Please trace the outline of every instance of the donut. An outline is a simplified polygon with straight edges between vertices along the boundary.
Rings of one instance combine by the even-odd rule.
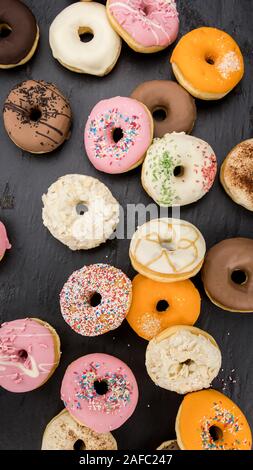
[[[106,433],[98,434],[87,427],[76,422],[65,408],[58,415],[53,418],[47,426],[44,433],[41,450],[91,450],[95,451],[100,450],[117,450],[117,443],[111,433]]]
[[[216,100],[221,99],[234,89],[243,77],[244,73],[244,60],[239,47],[232,37],[225,32],[215,28],[207,27],[202,27],[193,30],[181,38],[173,52],[170,60],[175,76],[180,84],[190,93],[195,97],[204,100]]]
[[[112,234],[116,228],[119,221],[119,205],[108,188],[101,181],[89,176],[72,174],[63,176],[50,186],[47,193],[42,196],[43,206],[42,216],[44,225],[55,238],[67,246],[72,250],[87,250],[98,246],[106,241]]]
[[[149,342],[146,352],[146,366],[148,374],[154,383],[160,387],[180,394],[184,394],[210,387],[211,383],[218,374],[221,366],[221,355],[220,350],[214,338],[204,331],[192,326],[184,326],[180,325],[171,327],[165,330]]]
[[[152,114],[154,123],[154,136],[161,138],[167,133],[180,132],[190,133],[192,130],[197,117],[197,113],[195,101],[191,95],[182,87],[173,81],[165,80],[154,80],[142,83],[132,92],[131,97],[145,104]]]
[[[184,280],[194,276],[200,271],[203,263],[206,250],[205,240],[199,230],[193,225],[186,221],[177,219],[165,218],[152,220],[138,228],[131,241],[129,255],[133,268],[139,273],[155,281],[166,282],[175,282]]]
[[[34,154],[42,154],[51,152],[63,144],[64,141],[69,138],[72,118],[71,108],[68,102],[55,85],[42,81],[29,80],[15,86],[9,94],[4,104],[3,116],[5,128],[11,140],[21,149]]]
[[[181,450],[251,450],[252,442],[251,430],[246,418],[240,409],[234,402],[224,395],[216,390],[210,389],[191,393],[185,396],[177,414],[176,427],[177,440]]]
[[[130,279],[120,270],[112,266],[103,263],[85,266],[71,275],[65,284],[60,294],[60,302],[61,312],[64,319],[74,331],[84,336],[97,336],[106,333],[119,327],[128,313],[131,304],[132,292],[132,287]]]
[[[122,1],[116,0],[108,0],[106,5],[108,17],[114,29],[134,51],[144,53],[153,53],[163,50],[175,41],[177,37],[179,29],[179,24],[177,8],[175,0],[126,0]]]
[[[213,303],[224,310],[235,312],[253,312],[253,261],[252,257],[253,247],[253,240],[246,238],[232,238],[220,242],[211,248],[208,252],[206,256],[202,271],[202,279],[206,294]]]
[[[65,406],[71,415],[78,423],[86,425],[94,431],[99,433],[103,433],[111,431],[120,427],[128,420],[135,410],[138,400],[138,388],[136,380],[130,368],[123,362],[117,358],[110,355],[97,353],[84,356],[71,363],[66,370],[61,387],[61,397]]]
[[[3,223],[0,220],[0,261],[2,260],[5,254],[6,250],[7,250],[11,249],[11,245],[9,242],[7,234],[6,229]]]
[[[8,69],[23,65],[31,59],[37,48],[39,40],[39,29],[34,16],[30,9],[23,3],[19,0],[1,0],[0,5],[0,69]]]
[[[199,293],[191,281],[187,280],[173,283],[166,283],[154,281],[139,274],[132,280],[132,301],[130,309],[126,319],[135,332],[141,337],[149,341],[167,328],[174,325],[193,325],[199,317],[201,300]]]
[[[156,449],[159,450],[170,450],[174,451],[176,450],[180,450],[180,449],[176,440],[172,440],[164,442]]]
[[[60,356],[60,340],[56,332],[53,327],[44,321],[38,319],[28,318],[11,321],[1,324],[0,333],[0,386],[11,392],[19,393],[32,391],[38,388],[47,382],[59,364]]]
[[[150,196],[158,205],[163,207],[188,205],[197,201],[207,194],[214,182],[217,170],[217,164],[216,157],[212,148],[204,141],[195,137],[187,135],[184,133],[166,134],[162,139],[155,139],[153,143],[148,150],[142,169],[142,174],[141,178],[143,187]]]
[[[223,186],[228,195],[232,198],[233,201],[251,211],[253,211],[253,188],[252,184],[253,176],[253,139],[249,139],[237,145],[228,155],[222,165],[220,175],[220,179]]]
[[[107,75],[115,66],[121,51],[121,40],[117,33],[113,30],[107,17],[105,6],[95,2],[89,3],[78,2],[69,6],[59,13],[50,26],[49,37],[50,46],[54,57],[65,67],[73,72],[89,74],[99,76]]]
[[[86,124],[84,138],[86,151],[89,159],[96,169],[106,173],[115,174],[123,173],[131,170],[140,165],[143,161],[145,157],[147,149],[151,145],[153,137],[153,122],[151,114],[145,105],[131,98],[121,97],[115,97],[107,100],[100,101],[93,109]]]

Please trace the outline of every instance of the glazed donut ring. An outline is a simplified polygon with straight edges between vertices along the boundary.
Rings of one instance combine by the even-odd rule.
[[[182,87],[173,81],[165,80],[153,80],[141,84],[132,92],[131,97],[144,103],[150,111],[153,117],[154,125],[154,137],[163,137],[165,134],[175,132],[181,132],[190,133],[192,130],[197,116],[197,112],[195,102],[192,96]]]
[[[42,213],[43,222],[53,236],[67,246],[72,250],[91,249],[103,243],[111,236],[119,221],[119,204],[106,186],[97,179],[87,176],[86,175],[66,175],[60,178],[49,187],[47,194],[44,194],[42,198],[44,205]]]
[[[149,342],[146,353],[146,366],[148,374],[155,384],[163,388],[180,394],[184,394],[205,388],[209,388],[211,383],[218,374],[221,366],[221,354],[218,346],[214,338],[207,333],[199,329],[192,326],[175,326],[165,330]]]
[[[0,31],[1,35],[0,40],[0,69],[7,69],[22,65],[29,61],[35,53],[39,39],[39,29],[34,16],[30,9],[21,1],[17,0],[1,0],[0,5]]]
[[[84,425],[79,424],[72,417],[66,409],[64,409],[49,422],[44,432],[41,450],[91,450],[95,451],[100,450],[117,450],[117,443],[111,433],[96,433]],[[79,444],[78,448],[75,447]]]
[[[98,76],[103,76],[109,73],[117,63],[121,50],[121,39],[112,28],[107,17],[105,6],[94,2],[89,3],[79,2],[71,5],[64,9],[55,19],[50,27],[49,36],[49,40],[53,55],[63,66],[77,73],[85,73]],[[82,42],[79,37],[86,33],[93,33],[93,39],[86,43]]]

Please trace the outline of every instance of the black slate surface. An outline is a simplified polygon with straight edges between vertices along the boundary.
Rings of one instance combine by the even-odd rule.
[[[155,449],[162,441],[175,437],[174,426],[176,414],[182,398],[155,386],[148,377],[144,365],[146,342],[138,338],[125,321],[118,330],[98,338],[84,338],[73,332],[64,322],[60,313],[58,297],[64,282],[73,271],[88,263],[107,262],[121,268],[130,276],[134,275],[128,256],[129,240],[110,241],[97,249],[86,252],[73,252],[55,240],[43,226],[41,216],[41,196],[58,177],[68,173],[81,173],[97,177],[107,184],[122,205],[141,202],[147,204],[151,202],[140,185],[140,168],[126,175],[111,176],[97,172],[86,158],[83,145],[83,130],[89,111],[101,99],[117,95],[128,96],[136,85],[148,79],[171,79],[172,75],[168,59],[173,46],[161,53],[146,56],[135,53],[124,45],[118,64],[111,74],[103,79],[71,73],[58,64],[52,57],[48,41],[49,26],[57,14],[72,2],[65,0],[24,0],[36,15],[41,31],[41,39],[37,53],[29,63],[21,68],[0,72],[0,102],[2,107],[9,90],[17,83],[30,78],[47,80],[55,83],[69,98],[74,116],[72,137],[65,145],[51,155],[38,157],[21,151],[9,139],[0,120],[0,218],[6,225],[13,247],[0,264],[0,322],[30,316],[44,318],[57,329],[62,341],[62,359],[59,367],[47,384],[34,392],[23,394],[12,394],[0,388],[0,449],[39,449],[44,428],[50,419],[63,408],[59,394],[61,381],[67,365],[73,360],[86,353],[103,352],[117,356],[131,366],[139,383],[140,399],[136,411],[130,420],[114,433],[120,449]],[[253,0],[180,0],[178,3],[181,23],[180,36],[196,27],[207,25],[224,29],[238,41],[245,58],[246,71],[244,80],[229,96],[219,102],[198,102],[198,118],[193,134],[208,141],[216,152],[220,165],[230,149],[242,140],[253,137],[253,39],[252,35],[253,13]],[[202,298],[202,312],[197,325],[213,335],[221,347],[223,358],[222,370],[214,386],[236,401],[245,413],[253,427],[252,393],[253,389],[253,347],[252,343],[253,315],[226,313],[212,305],[204,293],[198,276],[194,281],[200,290]],[[203,233],[209,247],[225,238],[239,236],[253,237],[252,214],[232,202],[225,194],[217,178],[215,185],[209,194],[198,203],[182,209],[182,218],[196,224]]]

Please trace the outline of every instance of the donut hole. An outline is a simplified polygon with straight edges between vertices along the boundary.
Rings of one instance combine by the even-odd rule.
[[[159,300],[156,305],[156,310],[160,313],[165,312],[167,311],[169,307],[169,303],[165,300]]]
[[[206,54],[205,61],[210,65],[214,65],[215,63],[215,59],[212,55],[208,54],[207,56]]]
[[[184,171],[185,173],[184,167],[180,165],[179,165],[175,167],[173,171],[174,176],[178,178],[179,177],[183,177],[184,175]]]
[[[108,388],[108,384],[106,380],[96,380],[94,383],[94,388],[97,394],[101,396],[101,395],[105,395],[108,391],[109,387]]]
[[[166,109],[162,107],[159,107],[153,110],[152,115],[155,121],[161,122],[165,120],[167,117],[167,111]]]
[[[112,137],[114,142],[117,143],[123,138],[124,134],[122,128],[116,128],[114,129],[113,129],[112,133]]]
[[[73,448],[73,450],[80,451],[86,450],[86,447],[84,441],[80,439],[79,439],[74,443]]]
[[[150,6],[148,5],[144,5],[142,9],[142,11],[145,16],[149,16],[150,10]]]
[[[1,38],[5,38],[7,37],[11,34],[12,30],[12,29],[8,24],[4,23],[1,23],[0,21],[0,40]]]
[[[25,362],[28,357],[28,354],[26,350],[21,350],[19,351],[18,352],[18,356],[20,360],[20,361]]]
[[[84,27],[79,27],[78,34],[81,42],[86,43],[87,43],[91,42],[94,37],[94,33],[93,32],[90,28]]]
[[[240,269],[236,269],[238,270],[234,270],[231,275],[231,279],[235,284],[239,285],[243,285],[247,283],[248,279],[247,273],[244,271]]]
[[[36,108],[32,108],[30,111],[29,116],[30,120],[34,122],[38,122],[41,118],[42,117],[42,113],[41,113],[40,109]]]
[[[83,203],[78,203],[76,206],[76,210],[77,214],[82,216],[88,211],[88,207]]]
[[[223,436],[223,432],[222,429],[217,426],[214,425],[209,428],[209,433],[213,441],[216,442],[222,440]]]
[[[97,292],[96,292],[92,294],[89,300],[90,306],[94,307],[98,307],[96,306],[100,305],[102,298],[101,294],[100,294]]]

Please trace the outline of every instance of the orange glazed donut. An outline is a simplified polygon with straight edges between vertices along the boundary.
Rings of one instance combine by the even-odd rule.
[[[251,450],[252,442],[252,437],[250,428],[246,418],[236,404],[223,394],[212,389],[190,393],[186,395],[179,409],[176,420],[176,427],[177,441],[181,450]]]
[[[172,283],[166,283],[154,281],[139,274],[134,277],[132,284],[133,294],[131,307],[126,319],[135,332],[141,337],[149,341],[155,336],[167,328],[176,325],[193,325],[197,320],[200,313],[200,306],[201,302],[199,292],[190,280],[181,281]]]
[[[215,28],[205,27],[201,27],[190,32],[182,37],[172,53],[171,62],[174,73],[179,83],[191,94],[197,98],[205,100],[214,100],[221,99],[233,89],[240,81],[244,74],[244,62],[242,54],[237,44],[230,35],[225,32]]]

